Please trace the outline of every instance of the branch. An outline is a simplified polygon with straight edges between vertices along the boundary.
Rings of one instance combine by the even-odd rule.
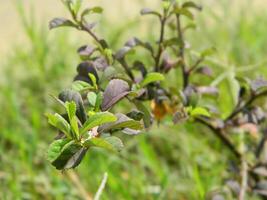
[[[121,64],[124,69],[126,73],[130,78],[132,81],[135,81],[134,75],[133,74],[127,63],[124,58],[119,60],[118,60],[120,64]]]
[[[202,58],[199,58],[196,62],[188,71],[189,74],[195,70],[204,59],[205,58],[200,57]]]
[[[223,133],[222,129],[217,128],[212,125],[206,121],[200,118],[197,118],[196,121],[206,126],[221,140],[228,148],[237,158],[238,159],[240,160],[242,156],[240,152],[236,149],[234,145],[228,137]]]
[[[241,172],[241,176],[242,180],[241,183],[241,187],[239,195],[238,200],[245,200],[246,198],[247,183],[248,181],[248,167],[247,163],[243,157],[242,159]]]
[[[234,110],[225,120],[225,122],[230,121],[232,119],[241,112],[247,107],[250,105],[259,98],[260,98],[267,95],[267,91],[265,91],[256,95],[252,95],[250,98],[243,106],[239,107],[237,106]]]

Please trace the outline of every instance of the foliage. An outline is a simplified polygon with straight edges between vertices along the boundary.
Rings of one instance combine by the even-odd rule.
[[[262,171],[258,170],[264,166],[260,156],[265,138],[263,129],[263,138],[256,142],[252,138],[246,137],[246,132],[253,134],[254,129],[261,130],[265,116],[256,100],[266,95],[266,81],[261,79],[253,80],[237,77],[233,77],[232,81],[234,92],[233,110],[225,117],[225,113],[218,108],[212,108],[213,104],[206,100],[208,94],[214,99],[220,91],[212,86],[198,86],[203,83],[195,83],[191,82],[193,75],[200,73],[204,75],[210,75],[210,70],[201,66],[211,51],[210,49],[200,52],[197,58],[191,60],[190,52],[183,37],[186,31],[182,26],[182,18],[193,19],[192,9],[200,10],[199,6],[191,2],[180,4],[175,2],[163,1],[163,13],[147,9],[142,10],[142,14],[154,15],[160,19],[161,28],[159,40],[156,45],[145,42],[135,38],[128,41],[125,46],[115,53],[109,47],[106,41],[98,38],[93,32],[94,23],[88,24],[84,17],[89,14],[102,12],[102,8],[94,8],[85,10],[78,16],[81,7],[78,2],[64,1],[72,16],[71,20],[57,18],[50,23],[50,28],[69,26],[88,32],[96,41],[95,47],[87,46],[79,49],[79,53],[84,62],[78,68],[78,74],[75,79],[73,90],[64,91],[64,95],[57,100],[66,110],[66,114],[48,114],[50,123],[64,133],[49,147],[48,156],[51,163],[59,169],[65,169],[76,167],[80,162],[85,151],[94,146],[109,149],[121,149],[121,141],[112,134],[118,131],[134,133],[142,128],[141,123],[147,128],[151,125],[152,115],[143,103],[147,101],[151,101],[151,108],[155,119],[161,123],[167,115],[173,115],[173,122],[194,123],[200,123],[209,128],[225,145],[233,154],[235,158],[228,158],[234,161],[234,169],[241,173],[240,187],[239,196],[249,189],[255,189],[256,193],[264,194],[261,182]],[[136,119],[132,113],[123,114],[112,114],[106,111],[119,103],[121,99],[126,99],[139,111],[141,118]],[[153,62],[152,66],[146,66],[139,59],[135,58],[133,63],[127,60],[125,56],[134,57],[130,53],[139,46],[149,51]],[[182,87],[175,91],[167,80],[162,84],[163,77],[167,77],[170,71],[177,71],[176,68],[181,70]],[[168,24],[177,30],[177,36],[166,39],[165,30]],[[103,127],[120,121],[118,115],[122,115],[126,122],[126,126],[121,126],[109,129]],[[112,66],[117,72],[106,77],[108,70]],[[235,135],[236,131],[241,137],[236,142]],[[120,73],[119,66],[122,66],[126,73]],[[251,156],[256,148],[255,158]],[[106,86],[107,79],[111,81]],[[138,127],[136,131],[131,126]]]

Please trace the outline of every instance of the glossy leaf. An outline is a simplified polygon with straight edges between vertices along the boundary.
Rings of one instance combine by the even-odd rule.
[[[210,117],[210,114],[207,109],[206,109],[202,107],[195,107],[197,108],[189,109],[189,115],[193,117],[200,116]]]
[[[47,158],[51,163],[51,164],[59,170],[68,169],[76,167],[81,161],[85,153],[81,150],[85,150],[81,145],[67,139],[61,139],[54,141],[49,147],[47,154]]]
[[[163,81],[165,79],[163,75],[159,73],[153,72],[152,73],[148,73],[144,79],[140,82],[140,86],[143,87],[144,87],[149,84],[153,82],[159,81]]]
[[[116,113],[117,120],[111,123],[106,124],[100,127],[99,128],[100,131],[108,132],[109,130],[116,129],[121,129],[128,128],[136,130],[139,130],[143,128],[141,123],[138,121],[132,119],[123,114],[119,113],[117,115]]]
[[[72,102],[66,102],[65,105],[68,116],[70,122],[71,128],[74,134],[75,134],[75,138],[78,139],[79,139],[79,133],[78,122],[76,116],[76,106],[75,102],[71,101]]]
[[[71,133],[71,129],[69,123],[60,115],[56,113],[53,115],[54,114],[49,114],[45,115],[48,117],[48,122],[53,126],[63,132],[68,138],[72,138]]]
[[[102,125],[106,123],[113,122],[117,120],[117,117],[111,113],[107,112],[100,112],[102,113],[97,113],[90,117],[85,123],[81,129],[81,134],[83,134],[90,130],[91,129],[98,126]]]
[[[87,95],[88,102],[91,103],[89,104],[95,107],[97,99],[97,97],[96,93],[93,92],[89,92]]]
[[[86,89],[93,89],[93,87],[87,82],[79,80],[75,81],[74,81],[71,86],[72,89],[78,92],[79,92]]]

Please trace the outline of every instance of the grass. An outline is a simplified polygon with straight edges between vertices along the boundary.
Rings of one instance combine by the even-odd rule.
[[[221,144],[208,130],[198,125],[180,125],[170,128],[166,126],[155,127],[150,131],[134,138],[124,136],[125,148],[121,154],[111,154],[105,151],[96,149],[89,152],[82,164],[70,174],[66,172],[61,173],[52,168],[45,159],[45,155],[48,144],[54,138],[54,131],[48,127],[44,114],[54,108],[54,101],[49,98],[49,94],[55,94],[62,89],[69,86],[77,64],[79,60],[74,51],[81,42],[70,42],[71,34],[66,34],[65,30],[49,35],[45,27],[34,22],[34,16],[28,18],[19,3],[17,8],[24,28],[24,33],[28,39],[28,47],[14,46],[10,56],[6,57],[2,75],[3,83],[0,87],[1,92],[0,105],[2,116],[0,123],[1,130],[0,139],[0,199],[82,199],[87,195],[95,194],[105,172],[109,173],[107,184],[102,195],[102,199],[147,199],[177,199],[181,200],[204,199],[213,191],[223,191],[228,194],[228,199],[232,199],[229,192],[224,186],[224,181],[230,176],[227,170],[228,162],[228,152]],[[267,75],[264,63],[267,43],[266,32],[267,15],[252,9],[250,13],[240,7],[238,15],[229,9],[229,15],[223,16],[219,15],[215,18],[211,8],[207,8],[207,12],[199,16],[198,20],[200,27],[195,35],[191,34],[188,38],[196,48],[200,49],[206,46],[216,45],[218,52],[216,56],[225,66],[220,66],[213,60],[209,61],[216,71],[230,71],[231,73],[248,74],[252,76]],[[138,31],[138,20],[133,20],[131,24],[132,28],[128,29],[129,24],[123,24],[117,27],[112,27],[113,31],[104,31],[114,46],[119,42],[133,33]],[[226,95],[219,100],[224,103],[222,109],[226,114],[232,99]],[[229,81],[228,84],[219,86],[225,93],[233,82]],[[248,67],[249,71],[241,72],[237,69],[247,69],[247,65],[256,63],[258,68]],[[219,11],[226,13],[227,8],[218,3]],[[100,22],[104,27],[110,23],[107,19]],[[119,33],[123,37],[120,41],[116,40]],[[88,194],[84,194],[82,190],[86,190]],[[203,25],[210,22],[210,26]],[[255,196],[249,199],[257,199]],[[151,34],[151,38],[156,37]]]

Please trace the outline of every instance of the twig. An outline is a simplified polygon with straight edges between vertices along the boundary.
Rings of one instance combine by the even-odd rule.
[[[203,59],[202,57],[198,59],[194,65],[190,68],[188,72],[189,74],[195,70],[204,59],[204,57]]]
[[[181,66],[183,78],[183,89],[184,89],[188,86],[189,82],[189,74],[186,69],[185,58],[184,54],[185,50],[184,37],[181,24],[180,14],[177,14],[176,16],[177,26],[177,30],[178,36],[180,40],[180,45],[179,52],[178,54],[181,59],[182,63],[181,61]]]
[[[94,198],[94,200],[99,200],[102,193],[105,187],[108,177],[108,173],[106,172],[105,171],[104,176],[99,187],[97,192]]]
[[[164,39],[165,29],[166,17],[162,17],[160,20],[161,23],[160,34],[159,44],[157,56],[155,58],[155,72],[158,72],[159,70],[159,64],[161,56],[161,55],[163,51],[162,43]]]
[[[127,63],[124,58],[119,60],[118,60],[121,65],[124,69],[126,73],[130,78],[132,81],[135,81],[134,75],[133,74]]]
[[[226,122],[232,119],[241,112],[247,107],[253,103],[253,102],[259,98],[260,98],[267,95],[267,91],[265,91],[261,93],[256,95],[252,95],[248,101],[242,106],[240,107],[236,107],[232,113],[225,119]]]

